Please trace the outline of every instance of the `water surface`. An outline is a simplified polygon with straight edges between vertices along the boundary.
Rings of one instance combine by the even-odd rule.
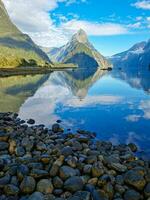
[[[150,71],[146,70],[139,70],[135,69],[123,71],[119,70],[114,70],[111,72],[101,71],[100,69],[88,70],[86,68],[74,71],[54,72],[49,75],[22,76],[18,76],[3,78],[0,79],[0,112],[10,111],[14,112],[18,112],[20,117],[25,120],[31,118],[35,119],[37,124],[45,124],[48,128],[58,119],[62,120],[63,124],[66,128],[66,129],[71,127],[74,132],[77,129],[84,129],[96,132],[99,139],[112,141],[115,144],[133,142],[137,144],[141,150],[144,150],[146,155],[149,156],[150,150]]]

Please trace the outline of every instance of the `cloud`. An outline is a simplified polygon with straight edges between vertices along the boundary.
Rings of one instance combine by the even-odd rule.
[[[81,101],[79,99],[75,98],[66,100],[65,103],[66,106],[78,108],[82,107],[93,106],[91,107],[98,105],[114,105],[119,103],[122,102],[123,98],[119,96],[113,96],[105,95],[102,95],[98,96],[89,96],[85,97],[85,99]]]
[[[135,4],[132,4],[133,6],[139,9],[150,10],[150,0],[145,0],[141,1],[137,1]]]
[[[147,120],[150,120],[150,101],[148,100],[146,101],[142,101],[140,104],[139,109],[141,109],[144,113],[144,114],[143,118]]]
[[[124,25],[115,23],[100,23],[92,22],[81,20],[74,20],[74,19],[67,22],[62,25],[65,29],[76,31],[80,29],[81,28],[85,30],[89,35],[99,36],[106,35],[117,35],[124,34],[128,33],[128,30]]]
[[[33,39],[36,44],[47,47],[51,47],[55,46],[59,47],[67,43],[73,33],[75,33],[78,29],[82,28],[90,35],[94,36],[98,36],[107,35],[105,36],[114,35],[126,34],[129,32],[129,28],[125,25],[117,23],[108,23],[92,22],[84,20],[79,20],[78,16],[74,14],[66,16],[60,15],[59,24],[55,20],[52,15],[52,12],[60,5],[58,4],[64,3],[69,6],[70,4],[77,3],[85,3],[88,1],[86,0],[31,0],[14,0],[16,1],[9,0],[5,0],[4,2],[10,16],[12,20],[19,28],[23,32],[29,35]]]
[[[129,115],[125,118],[127,121],[134,122],[138,122],[140,120],[141,116],[139,115]]]

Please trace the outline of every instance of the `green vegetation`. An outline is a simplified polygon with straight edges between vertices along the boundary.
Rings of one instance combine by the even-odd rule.
[[[28,35],[22,33],[11,21],[6,10],[2,1],[0,0],[0,68],[14,68],[22,66],[46,66],[51,63],[48,57],[31,39]]]

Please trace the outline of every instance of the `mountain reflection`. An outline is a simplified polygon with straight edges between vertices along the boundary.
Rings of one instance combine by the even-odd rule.
[[[149,94],[150,94],[150,70],[148,68],[144,68],[132,67],[130,68],[123,68],[119,70],[118,69],[114,69],[112,73],[112,76],[116,78],[118,78],[128,83],[131,87],[142,90]]]
[[[49,76],[50,75],[39,75],[33,76],[27,75],[29,76],[13,76],[4,78],[0,78],[0,112],[18,112],[21,106],[25,101],[28,97],[32,96],[39,87],[46,81]]]

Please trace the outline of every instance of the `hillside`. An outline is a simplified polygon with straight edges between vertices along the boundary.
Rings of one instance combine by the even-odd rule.
[[[115,68],[138,68],[142,67],[143,68],[147,68],[147,70],[150,66],[150,40],[147,42],[141,42],[136,44],[128,50],[124,52],[117,54],[111,57],[111,60]]]
[[[28,35],[22,33],[11,21],[8,14],[2,1],[0,0],[0,68],[14,68],[20,66],[24,66],[29,65],[31,66],[40,65],[44,66],[46,62],[50,64],[50,60],[48,57],[45,52],[42,51],[31,39]]]

